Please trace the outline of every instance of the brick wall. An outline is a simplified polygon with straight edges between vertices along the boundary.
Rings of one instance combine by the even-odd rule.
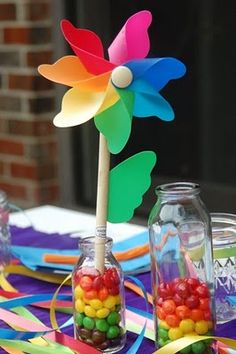
[[[37,68],[39,64],[52,62],[52,31],[51,0],[0,0],[0,7],[0,188],[6,191],[11,201],[22,207],[27,207],[47,203],[57,203],[59,198],[58,173],[58,153],[56,129],[52,123],[55,107],[55,93],[54,86],[48,81],[38,75]]]

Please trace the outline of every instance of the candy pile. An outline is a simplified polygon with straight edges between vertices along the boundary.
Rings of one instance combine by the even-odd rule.
[[[105,270],[104,274],[102,275],[94,268],[84,268],[78,269],[74,278],[74,314],[76,333],[77,338],[101,350],[114,349],[121,346],[125,341],[125,333],[123,321],[122,307],[123,296],[120,292],[120,278],[116,268],[112,267]]]
[[[161,283],[158,288],[158,295],[156,303],[156,313],[158,321],[158,345],[162,347],[170,342],[187,335],[208,335],[213,326],[211,311],[211,303],[209,290],[207,284],[193,278],[177,278],[172,281],[167,283]],[[180,351],[181,354],[190,354],[188,353],[199,354],[211,352],[209,347],[210,345],[209,341],[201,341],[190,346]]]

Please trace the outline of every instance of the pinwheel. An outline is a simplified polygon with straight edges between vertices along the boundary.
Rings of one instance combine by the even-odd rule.
[[[185,66],[178,60],[174,58],[145,58],[148,54],[150,46],[148,31],[152,18],[150,11],[141,11],[130,17],[108,49],[110,62],[104,58],[104,53],[101,41],[95,33],[86,29],[75,28],[67,19],[61,22],[62,33],[76,55],[64,56],[52,65],[40,65],[39,72],[45,77],[55,82],[73,87],[64,94],[61,111],[54,119],[54,124],[59,127],[72,127],[86,122],[94,117],[95,124],[100,133],[99,150],[96,223],[95,250],[95,258],[96,268],[103,272],[104,266],[104,239],[106,235],[106,226],[107,220],[114,223],[129,221],[132,217],[135,209],[141,204],[143,195],[147,190],[151,183],[150,175],[156,161],[156,154],[151,151],[144,151],[133,156],[124,161],[110,171],[110,153],[117,154],[123,149],[127,142],[131,133],[132,117],[143,118],[149,116],[156,116],[163,120],[171,120],[175,117],[171,105],[163,98],[159,92],[170,80],[179,78],[185,74]]]
[[[84,123],[94,117],[97,129],[106,137],[109,151],[115,155],[123,149],[129,138],[131,132],[132,116],[143,118],[149,116],[156,116],[167,121],[174,119],[174,113],[170,104],[163,98],[159,92],[170,80],[179,78],[185,74],[185,64],[174,58],[144,58],[148,55],[150,44],[147,31],[153,17],[149,11],[141,11],[130,17],[108,49],[110,62],[105,59],[101,41],[95,33],[86,29],[75,28],[68,20],[61,21],[61,28],[65,38],[76,55],[64,56],[52,65],[40,65],[39,72],[45,77],[55,82],[64,84],[72,87],[64,96],[62,103],[62,110],[54,119],[54,124],[59,127],[70,127]]]

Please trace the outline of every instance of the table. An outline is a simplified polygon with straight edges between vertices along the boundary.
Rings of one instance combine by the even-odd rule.
[[[35,229],[30,226],[26,227],[21,227],[14,225],[14,216],[11,221],[12,245],[29,245],[39,247],[55,248],[55,243],[58,249],[69,248],[77,248],[77,239],[75,238],[68,237],[68,234],[63,235],[56,232],[51,233],[50,235],[43,230],[40,231]],[[18,275],[9,275],[9,281],[21,292],[32,294],[41,293],[53,293],[59,286],[38,280],[31,279]],[[218,327],[217,332],[218,335],[225,336],[236,339],[236,321],[232,321]],[[144,309],[144,300],[137,296],[132,292],[126,289],[126,304],[137,308]],[[49,317],[48,310],[41,310],[31,307],[32,312],[45,324],[49,326]],[[154,343],[150,340],[145,338],[140,348],[137,353],[151,353],[155,350]],[[136,276],[143,282],[147,291],[151,292],[150,271]],[[118,354],[124,354],[132,344],[137,336],[138,335],[128,332],[126,347]],[[138,231],[140,230],[139,226],[134,225],[129,228],[127,224],[123,230],[128,230],[128,232]],[[58,314],[58,320],[59,324],[64,322],[69,316],[64,314]],[[72,336],[73,334],[73,330],[72,327],[63,330],[63,332]],[[38,217],[40,217],[40,213],[37,209]],[[44,220],[40,223],[45,225],[45,220]],[[152,312],[151,305],[149,308],[150,313]],[[48,215],[48,219],[50,220],[50,215]],[[15,224],[19,223],[15,220]]]

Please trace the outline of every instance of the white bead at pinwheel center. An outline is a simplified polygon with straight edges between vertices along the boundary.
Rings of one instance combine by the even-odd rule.
[[[116,87],[120,88],[124,88],[128,87],[131,83],[133,79],[133,75],[131,71],[128,67],[124,66],[118,66],[112,71],[111,78],[112,82]]]

